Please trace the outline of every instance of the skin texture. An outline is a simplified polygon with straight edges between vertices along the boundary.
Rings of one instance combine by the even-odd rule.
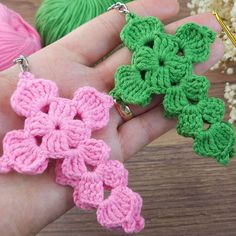
[[[119,33],[125,22],[125,17],[114,9],[93,20],[74,31],[64,38],[32,55],[29,59],[31,72],[38,77],[54,80],[57,84],[63,97],[71,98],[76,89],[85,85],[93,86],[100,91],[108,92],[114,87],[114,74],[118,66],[129,63],[131,55],[127,48],[121,48],[105,60],[99,63],[100,59],[114,49],[120,44]],[[39,176],[26,176],[15,173],[0,176],[0,187],[1,191],[0,198],[0,231],[2,236],[23,236],[34,235],[48,224],[62,215],[73,206],[72,193],[70,188],[59,186],[54,183],[53,163],[47,171]],[[93,135],[104,140],[112,148],[111,158],[124,161],[132,156],[144,146],[165,133],[175,125],[175,120],[166,120],[163,116],[161,104],[162,100],[161,96],[156,96],[148,107],[141,108],[130,106],[136,117],[125,124],[115,109],[111,109],[111,118],[109,126]],[[0,140],[10,130],[22,128],[23,120],[15,115],[10,107],[9,100],[11,95],[16,88],[17,78],[19,67],[14,67],[0,73]],[[144,16],[152,15],[164,20],[178,14],[179,6],[177,0],[138,0],[127,5],[131,11]],[[220,33],[221,29],[211,13],[198,16],[189,17],[166,26],[166,31],[173,34],[178,26],[189,21],[205,25]],[[200,74],[205,72],[220,59],[223,53],[222,44],[218,38],[212,47],[212,54],[206,63],[195,66],[196,73]]]

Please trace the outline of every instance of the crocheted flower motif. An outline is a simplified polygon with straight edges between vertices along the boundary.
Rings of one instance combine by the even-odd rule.
[[[127,187],[128,181],[128,172],[120,162],[115,160],[106,160],[106,158],[100,158],[105,155],[100,155],[92,160],[86,158],[87,154],[75,153],[74,157],[57,162],[56,171],[56,182],[62,185],[68,185],[74,188],[74,193],[73,195],[75,204],[79,207],[86,210],[97,209],[97,219],[100,224],[110,229],[117,229],[122,228],[127,233],[132,233],[141,231],[144,227],[144,219],[140,216],[141,212],[142,200],[140,196]],[[106,200],[104,194],[104,190],[111,190],[110,195]]]
[[[120,100],[127,104],[134,104],[144,106],[148,105],[151,101],[153,94],[164,94],[164,99],[163,104],[166,117],[177,117],[179,121],[177,127],[178,133],[184,136],[194,138],[194,149],[196,153],[208,157],[212,157],[222,164],[226,164],[233,155],[235,138],[233,127],[221,121],[224,116],[224,103],[220,99],[212,98],[208,98],[209,81],[204,77],[193,74],[193,63],[205,62],[208,58],[210,53],[210,45],[215,41],[216,33],[210,30],[209,28],[192,23],[185,24],[179,27],[174,35],[170,35],[165,32],[162,23],[154,17],[139,17],[134,14],[127,14],[127,23],[121,33],[121,38],[124,43],[132,52],[132,56],[131,65],[120,66],[115,75],[115,87],[110,93],[116,100]],[[204,128],[208,123],[209,129]]]
[[[86,156],[91,154],[88,153],[84,155],[81,153],[77,155],[63,161],[57,162],[56,175],[56,180],[59,184],[64,185],[68,185],[74,188],[74,200],[76,205],[81,208],[87,210],[94,209],[98,207],[100,203],[104,200],[104,189],[111,189],[115,188],[119,186],[127,186],[128,182],[128,173],[124,166],[119,161],[111,160],[107,160],[108,154],[108,148],[103,144],[106,153],[104,157],[101,152],[99,156],[100,161],[95,165],[90,165],[92,157],[90,161],[86,161]],[[95,161],[96,157],[93,156]],[[85,158],[83,159],[83,155]]]
[[[110,94],[117,100],[122,100],[123,102],[145,106],[150,103],[152,94],[165,94],[167,89],[179,84],[183,80],[192,76],[192,64],[196,62],[202,62],[207,60],[210,52],[210,44],[214,42],[216,33],[210,30],[206,27],[191,23],[186,24],[178,28],[175,35],[170,35],[165,33],[161,22],[156,17],[139,17],[133,14],[127,15],[127,23],[121,33],[121,38],[126,46],[133,52],[131,66],[121,66],[117,71],[115,77],[116,86]]]
[[[229,123],[225,122],[218,122],[211,125],[210,126],[207,130],[200,132],[199,133],[195,138],[194,143],[194,149],[197,154],[207,157],[214,157],[219,163],[224,165],[228,164],[229,160],[235,155],[234,147],[235,143],[235,134],[233,126]]]
[[[107,124],[109,117],[109,109],[113,104],[112,100],[109,96],[99,93],[95,89],[87,87],[77,90],[72,100],[58,97],[58,90],[55,84],[50,81],[42,79],[35,79],[33,75],[29,73],[20,74],[20,80],[17,89],[11,99],[11,103],[14,110],[20,115],[26,117],[24,128],[23,130],[9,132],[6,136],[3,142],[3,147],[4,153],[0,163],[0,170],[3,172],[9,171],[13,169],[21,173],[40,174],[46,169],[50,158],[55,159],[64,158],[67,152],[73,152],[73,149],[81,144],[85,140],[90,140],[92,131],[103,127]]]
[[[203,99],[207,98],[208,90],[210,86],[210,84],[208,80],[204,76],[192,75],[191,77],[187,77],[185,80],[181,80],[181,81],[178,86],[174,86],[167,89],[166,92],[163,103],[165,114],[168,117],[175,117],[181,114],[183,110],[187,105],[191,104],[195,104],[202,100]]]
[[[141,208],[142,204],[142,200],[138,194],[134,192],[130,189],[126,187],[118,187],[112,191],[110,196],[104,201],[100,205],[97,212],[97,216],[98,222],[102,225],[108,228],[115,229],[123,228],[126,233],[138,233],[143,229],[144,225],[144,219],[140,215]]]

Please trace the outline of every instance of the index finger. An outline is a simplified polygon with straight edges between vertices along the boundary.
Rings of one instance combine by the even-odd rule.
[[[119,35],[122,28],[125,23],[125,17],[120,13],[116,11],[112,10],[94,19],[83,25],[59,41],[57,42],[67,49],[77,54],[78,61],[82,64],[89,66],[93,66],[97,61],[103,57],[120,44],[120,39]],[[138,0],[128,3],[127,5],[130,11],[144,16],[155,16],[162,20],[164,20],[177,14],[179,9],[179,5],[177,0]]]

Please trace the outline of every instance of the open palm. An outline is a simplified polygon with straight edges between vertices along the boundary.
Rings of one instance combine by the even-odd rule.
[[[111,55],[105,59],[100,60],[121,44],[119,34],[125,22],[125,16],[115,11],[111,11],[87,23],[57,42],[43,49],[29,57],[31,71],[35,76],[55,81],[60,89],[61,96],[71,98],[76,89],[85,85],[94,87],[100,91],[108,93],[114,86],[114,73],[119,65],[130,63],[131,54],[127,48],[119,48]],[[50,166],[45,174],[37,176],[25,176],[14,173],[0,176],[0,185],[1,193],[0,198],[1,220],[0,227],[1,235],[34,235],[46,225],[57,218],[73,206],[72,195],[72,190],[55,184],[53,167]],[[175,121],[167,120],[163,117],[161,96],[156,96],[148,107],[142,108],[130,106],[135,118],[125,123],[114,108],[111,110],[110,121],[107,127],[95,133],[95,137],[102,139],[111,147],[111,158],[123,161],[127,159],[146,145],[166,132],[174,126]],[[16,116],[11,109],[9,103],[10,97],[16,87],[19,68],[14,67],[1,73],[0,85],[2,89],[0,97],[0,139],[10,130],[22,128],[23,124],[22,119]],[[152,15],[164,20],[178,13],[178,3],[174,0],[138,0],[128,4],[129,10],[140,15]],[[173,33],[178,26],[189,21],[206,25],[216,31],[220,31],[220,27],[211,14],[205,14],[198,16],[190,17],[166,26],[166,32]],[[203,73],[218,61],[222,55],[223,49],[221,42],[216,39],[210,58],[206,63],[194,66],[197,74]]]

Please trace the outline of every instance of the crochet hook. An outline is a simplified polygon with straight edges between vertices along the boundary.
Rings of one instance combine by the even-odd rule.
[[[224,31],[227,35],[235,47],[236,47],[236,36],[232,33],[228,27],[224,22],[217,12],[215,11],[213,11],[213,15],[214,15],[216,19],[219,23]]]

